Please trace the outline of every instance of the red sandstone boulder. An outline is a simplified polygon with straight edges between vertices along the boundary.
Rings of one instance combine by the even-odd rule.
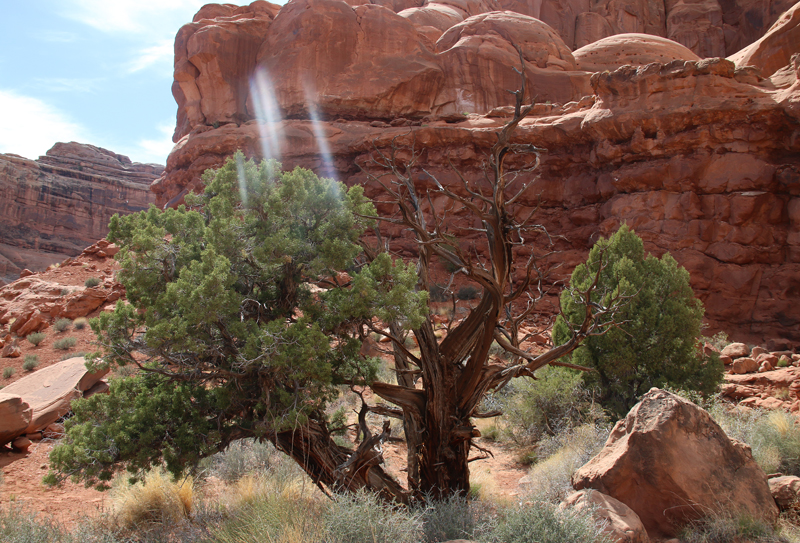
[[[674,536],[684,523],[702,517],[705,511],[715,511],[721,503],[731,512],[744,513],[770,523],[777,519],[778,510],[770,493],[765,474],[753,459],[749,447],[729,439],[708,413],[689,401],[659,389],[651,389],[623,420],[618,422],[601,452],[575,473],[572,480],[576,489],[592,488],[614,497],[634,510],[651,534]]]
[[[24,434],[30,423],[32,415],[32,408],[17,394],[7,393],[4,388],[0,393],[0,446],[11,441],[20,435]]]
[[[30,421],[24,433],[33,433],[44,429],[62,416],[69,412],[71,401],[82,396],[84,392],[92,388],[109,370],[103,370],[93,373],[88,373],[83,356],[66,360],[54,365],[37,371],[9,385],[3,389],[3,393],[16,395],[29,405],[32,410]]]
[[[750,350],[745,343],[731,343],[724,347],[721,352],[721,356],[726,356],[730,357],[734,359],[745,357],[750,354]]]
[[[731,365],[731,372],[737,374],[742,374],[754,372],[758,370],[759,366],[757,362],[753,359],[749,357],[744,357],[735,359]]]

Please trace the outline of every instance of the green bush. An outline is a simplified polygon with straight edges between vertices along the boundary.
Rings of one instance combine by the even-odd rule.
[[[36,332],[28,335],[27,338],[28,342],[35,346],[37,346],[45,339],[46,335],[44,332]]]
[[[84,283],[85,287],[90,288],[92,288],[98,286],[101,282],[99,278],[93,277],[91,277],[86,279]]]
[[[704,311],[702,303],[696,299],[689,285],[689,274],[667,253],[661,259],[645,254],[642,240],[624,224],[609,240],[602,239],[592,248],[587,262],[576,267],[570,281],[570,288],[563,291],[561,297],[563,316],[559,316],[553,329],[553,341],[557,346],[568,341],[576,324],[582,322],[586,311],[577,292],[589,288],[602,262],[604,266],[598,281],[599,288],[592,301],[607,306],[615,296],[631,296],[614,318],[622,324],[602,335],[587,337],[568,359],[575,364],[592,367],[595,371],[584,375],[591,384],[599,385],[601,405],[620,418],[652,387],[675,387],[696,390],[706,394],[715,391],[722,377],[723,366],[717,355],[704,356],[698,344]]]
[[[473,300],[479,298],[479,292],[477,288],[473,286],[469,285],[460,288],[457,292],[457,298],[460,300]]]
[[[54,348],[62,350],[68,350],[75,346],[77,339],[73,337],[67,337],[56,340],[53,344]]]
[[[490,539],[492,542],[505,543],[610,543],[608,537],[604,535],[602,528],[593,519],[590,511],[584,512],[576,512],[572,510],[561,510],[558,505],[545,502],[538,502],[524,505],[506,512]]]
[[[58,332],[63,332],[69,329],[72,324],[71,320],[67,318],[62,318],[57,320],[56,320],[53,326]]]
[[[11,367],[5,367],[2,374],[4,379],[10,379],[15,373],[15,368]]]
[[[24,371],[28,372],[32,371],[38,366],[39,362],[38,355],[28,354],[24,358],[23,367],[22,365]]]
[[[518,379],[507,387],[511,389],[505,396],[503,403],[504,420],[507,424],[507,431],[515,442],[521,445],[530,445],[537,442],[545,435],[553,436],[588,420],[590,404],[590,395],[583,385],[582,376],[573,370],[565,368],[548,366],[535,372],[537,379]]]
[[[12,503],[10,507],[6,504],[0,508],[0,541],[7,543],[48,543],[65,541],[65,531],[58,525],[51,521],[42,519],[34,514],[24,511],[17,507]]]
[[[273,445],[267,442],[262,443],[252,439],[243,439],[231,443],[226,450],[211,457],[211,465],[210,469],[212,473],[227,483],[232,483],[251,473],[262,473],[272,468],[282,460]]]
[[[79,317],[81,318],[78,318],[73,321],[73,325],[75,329],[80,330],[84,329],[87,325],[88,324],[88,320],[84,317]]]

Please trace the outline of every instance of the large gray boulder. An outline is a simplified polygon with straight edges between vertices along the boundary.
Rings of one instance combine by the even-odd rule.
[[[754,461],[749,447],[729,439],[707,412],[691,402],[671,393],[654,388],[650,390],[625,418],[617,423],[600,453],[574,473],[572,480],[575,490],[592,488],[617,499],[635,511],[651,535],[673,537],[686,522],[698,519],[711,512],[741,513],[772,523],[777,519],[778,509],[770,492],[765,473]]]

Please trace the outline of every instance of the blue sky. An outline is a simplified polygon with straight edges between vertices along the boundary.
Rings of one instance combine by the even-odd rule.
[[[189,22],[200,7],[209,2],[199,0],[0,0],[0,153],[14,153],[33,159],[43,154],[58,141],[75,141],[97,145],[128,156],[134,161],[164,164],[171,147],[177,107],[171,93],[174,37],[180,26]],[[248,2],[228,2],[241,5]]]

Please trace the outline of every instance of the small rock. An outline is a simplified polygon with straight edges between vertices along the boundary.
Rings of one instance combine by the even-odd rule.
[[[20,347],[13,343],[4,346],[0,355],[3,358],[17,358],[21,356],[21,351]]]
[[[755,346],[752,350],[750,354],[750,357],[757,359],[760,355],[769,353],[767,352],[769,351],[759,346]]]
[[[21,436],[14,439],[11,444],[14,449],[20,451],[26,451],[31,444],[31,440],[24,436]]]
[[[726,366],[732,364],[733,360],[731,357],[727,356],[722,356],[721,354],[720,358],[721,362]]]
[[[32,271],[26,268],[21,271],[19,277],[22,278],[30,276],[34,274]]]
[[[570,506],[579,511],[589,508],[595,520],[604,522],[604,533],[617,543],[649,543],[649,538],[644,526],[638,515],[629,507],[615,498],[591,489],[585,489],[570,494],[561,505],[562,509]]]
[[[781,476],[772,478],[768,480],[769,486],[773,497],[781,510],[785,510],[792,502],[796,501],[800,492],[800,477],[792,476]]]

